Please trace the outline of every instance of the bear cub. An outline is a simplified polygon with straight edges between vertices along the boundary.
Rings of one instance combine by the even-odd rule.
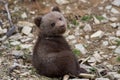
[[[38,74],[43,75],[49,77],[62,77],[67,74],[70,75],[78,76],[80,72],[81,73],[86,72],[84,69],[80,68],[79,64],[76,57],[75,56],[72,51],[70,47],[65,39],[62,35],[66,30],[67,25],[66,21],[64,17],[60,11],[61,10],[57,7],[54,7],[51,12],[48,12],[50,13],[43,15],[45,16],[35,18],[34,21],[36,25],[40,30],[39,35],[38,33],[38,38],[34,47],[32,59],[32,63],[36,70]]]

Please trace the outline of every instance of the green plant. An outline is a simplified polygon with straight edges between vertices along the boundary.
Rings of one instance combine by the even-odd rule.
[[[77,56],[78,56],[82,53],[77,49],[73,49],[73,53]]]
[[[100,21],[106,19],[102,16],[96,16],[96,18]]]
[[[118,47],[120,44],[120,40],[116,40],[117,44]]]
[[[3,55],[1,51],[0,54],[1,57]]]
[[[79,24],[76,19],[73,19],[72,22],[72,24],[76,25],[80,25]]]
[[[93,67],[89,69],[91,72],[96,72],[96,68]]]
[[[117,62],[120,62],[120,56],[117,57]]]
[[[18,46],[16,46],[16,50],[21,50],[21,48],[18,44]]]
[[[84,21],[88,21],[92,19],[92,16],[90,15],[86,15],[82,17],[81,20]]]

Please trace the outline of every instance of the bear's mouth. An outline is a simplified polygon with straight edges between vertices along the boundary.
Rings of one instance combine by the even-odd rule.
[[[66,31],[66,27],[65,26],[61,26],[58,30],[58,34],[62,34]]]

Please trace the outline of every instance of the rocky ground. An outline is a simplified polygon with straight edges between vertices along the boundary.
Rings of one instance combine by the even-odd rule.
[[[31,0],[8,0],[9,8],[12,17],[12,21],[16,29],[13,35],[11,35],[8,39],[4,39],[7,33],[11,27],[8,20],[6,10],[4,7],[4,4],[0,3],[0,80],[59,80],[57,79],[53,79],[38,75],[35,71],[36,70],[32,67],[31,62],[32,49],[36,40],[36,30],[33,20],[36,16],[45,14],[45,13],[49,12],[52,7],[56,5],[60,7],[62,11],[68,22],[68,28],[65,34],[64,35],[71,46],[71,47],[78,58],[80,62],[81,67],[83,67],[91,74],[95,75],[97,77],[93,80],[120,80],[120,0],[35,0],[38,2],[35,2]],[[76,78],[74,79],[68,79],[71,80],[92,80],[90,79],[85,79]]]

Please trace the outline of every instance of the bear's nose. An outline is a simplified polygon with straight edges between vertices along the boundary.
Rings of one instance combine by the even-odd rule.
[[[64,28],[66,26],[64,25],[59,26]]]

